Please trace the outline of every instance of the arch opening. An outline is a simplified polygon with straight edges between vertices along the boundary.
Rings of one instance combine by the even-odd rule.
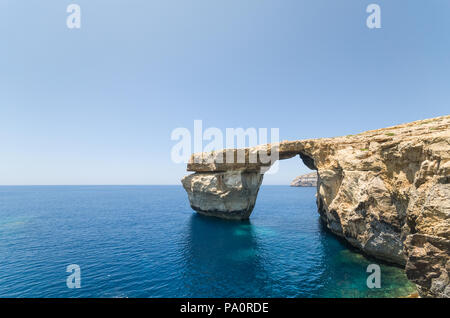
[[[229,164],[226,163],[218,166],[212,166],[205,164],[196,165],[192,170],[196,172],[183,178],[182,183],[188,194],[191,207],[198,213],[221,218],[230,219],[244,220],[249,218],[256,203],[258,192],[263,180],[264,173],[267,173],[267,167],[262,164],[258,164],[254,165],[247,163],[243,165]],[[298,155],[307,168],[311,170],[318,171],[313,158],[301,150],[280,152],[279,161],[292,158]],[[292,176],[292,181],[296,176]]]

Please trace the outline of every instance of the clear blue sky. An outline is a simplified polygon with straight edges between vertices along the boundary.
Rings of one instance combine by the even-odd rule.
[[[170,140],[171,131],[177,127],[193,128],[193,120],[202,119],[205,127],[279,127],[281,140],[345,135],[410,121],[448,114],[450,98],[450,1],[438,0],[407,1],[233,0],[121,0],[0,0],[0,184],[179,184],[179,179],[186,174],[184,165],[171,163],[170,151],[175,142]],[[308,171],[297,157],[282,163],[279,173],[266,177],[264,184],[288,184],[295,175]],[[80,4],[82,11],[82,27],[78,31],[66,28],[66,6],[71,3]],[[375,2],[381,6],[382,29],[371,30],[366,27],[366,6]]]

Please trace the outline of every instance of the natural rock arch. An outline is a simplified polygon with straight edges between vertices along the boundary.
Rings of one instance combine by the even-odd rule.
[[[224,218],[239,219],[248,218],[252,212],[263,176],[260,172],[269,167],[271,163],[262,163],[259,159],[255,162],[249,160],[252,154],[261,150],[270,152],[275,147],[281,161],[299,155],[308,167],[318,171],[317,196],[317,206],[321,218],[332,232],[344,238],[354,246],[375,257],[406,266],[406,273],[418,286],[419,293],[423,296],[450,297],[448,268],[450,264],[450,115],[437,118],[415,122],[343,137],[290,141],[239,150],[232,149],[211,153],[195,153],[188,164],[188,171],[196,172],[183,178],[182,183],[187,192],[192,208],[200,213]],[[237,158],[237,151],[244,151],[245,161],[232,163],[215,160],[230,152]]]
[[[188,194],[190,204],[193,209],[201,214],[223,218],[241,220],[249,218],[254,208],[258,192],[263,180],[264,172],[269,168],[267,164],[258,163],[252,164],[239,163],[222,163],[218,164],[204,163],[213,159],[205,154],[204,154],[200,154],[191,158],[191,162],[188,165],[188,170],[197,172],[187,176],[182,179],[182,183]],[[303,152],[294,153],[279,152],[279,159],[284,160],[299,155],[307,167],[311,169],[317,170],[311,157]],[[248,151],[245,159],[248,159]],[[198,158],[202,155],[202,159]],[[235,152],[238,150],[231,150]]]

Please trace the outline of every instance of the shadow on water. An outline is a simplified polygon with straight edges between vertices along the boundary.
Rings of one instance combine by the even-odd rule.
[[[327,269],[323,273],[321,280],[324,283],[318,291],[318,297],[347,297],[351,298],[358,297],[403,297],[415,292],[414,284],[408,281],[402,267],[398,265],[386,262],[367,255],[351,245],[342,238],[335,235],[330,231],[322,221],[318,222],[320,234],[320,238]],[[371,272],[367,273],[367,266],[371,264],[376,264],[380,266],[381,280],[381,288],[369,288],[367,285],[367,279]]]
[[[263,293],[254,286],[256,281],[266,281],[268,277],[264,270],[262,259],[264,253],[259,246],[254,227],[249,220],[240,222],[224,220],[193,214],[189,220],[183,254],[185,263],[184,284],[184,293],[189,297],[246,297],[259,296]]]
[[[333,234],[322,223],[309,196],[310,192],[300,193],[281,188],[267,189],[255,214],[250,221],[229,221],[195,214],[191,215],[184,229],[180,265],[182,279],[177,294],[187,297],[389,297],[404,296],[413,291],[402,269],[367,257]],[[379,264],[381,268],[382,289],[370,289],[367,285],[367,266],[372,263]],[[287,198],[282,205],[276,197],[292,195],[291,201]]]

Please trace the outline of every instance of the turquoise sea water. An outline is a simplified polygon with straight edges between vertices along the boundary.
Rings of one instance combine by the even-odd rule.
[[[29,187],[0,187],[0,297],[385,297],[404,296],[414,291],[414,286],[408,282],[402,270],[362,256],[324,229],[317,215],[313,188],[293,188],[286,186],[262,186],[251,220],[245,222],[227,221],[197,215],[190,209],[186,194],[181,186],[35,186]],[[372,290],[366,286],[367,266],[373,262],[381,265],[381,288]],[[77,263],[81,269],[81,289],[69,289],[66,285],[66,266]]]

